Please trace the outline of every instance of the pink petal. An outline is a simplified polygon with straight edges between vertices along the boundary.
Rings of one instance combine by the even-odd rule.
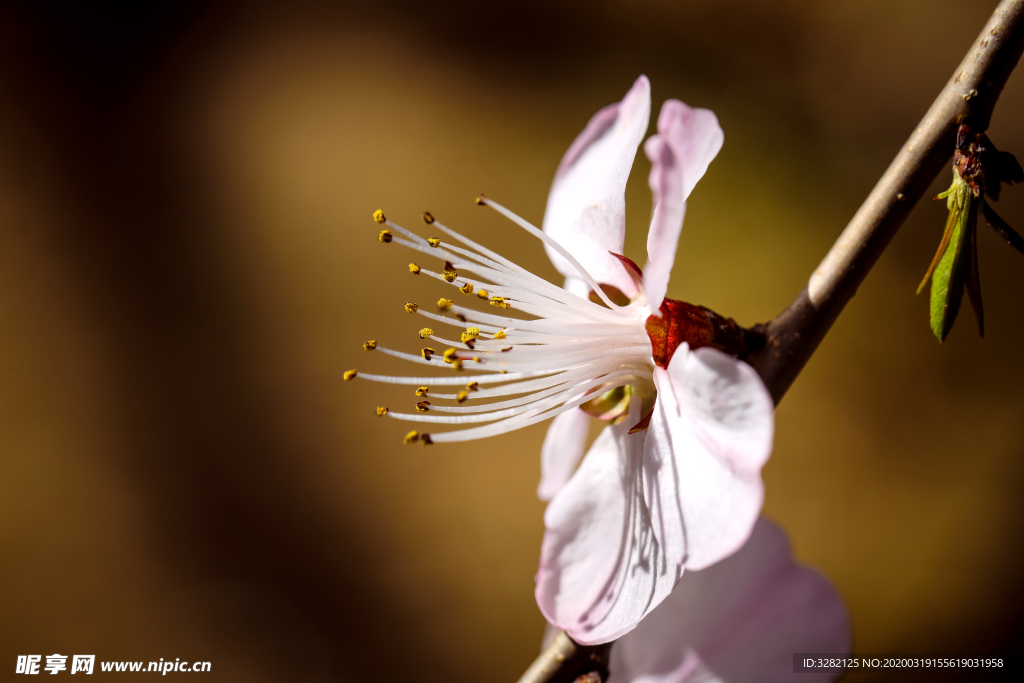
[[[650,112],[650,83],[642,75],[620,103],[608,106],[597,113],[567,151],[555,176],[544,217],[543,230],[573,255],[599,283],[613,284],[629,296],[636,294],[637,288],[620,263],[607,252],[622,253],[625,233],[625,187],[638,147],[648,127]],[[546,247],[553,264],[564,276],[579,277],[576,269],[550,247]]]
[[[770,455],[773,438],[773,401],[757,374],[749,365],[707,346],[692,352],[681,345],[666,370],[655,368],[653,377],[659,393],[644,452],[644,491],[655,535],[670,561],[692,569],[703,569],[735,552],[746,541],[764,503],[760,470]]]
[[[682,569],[666,560],[653,538],[642,494],[641,473],[644,438],[642,434],[627,435],[628,428],[640,417],[635,407],[625,422],[604,429],[569,482],[562,488],[549,505],[545,514],[546,528],[536,586],[536,596],[539,607],[549,622],[567,631],[578,643],[591,644],[610,641],[633,629],[639,621],[668,595],[679,579]]]
[[[835,674],[793,674],[793,652],[849,653],[850,649],[849,618],[840,596],[828,580],[813,570],[794,563],[787,538],[777,526],[762,518],[756,525],[749,541],[733,556],[702,571],[687,571],[674,593],[634,631],[619,641],[612,651],[610,683],[676,683],[719,680],[731,683],[765,683],[794,680],[816,682],[830,680]]]
[[[590,416],[580,409],[572,409],[557,416],[550,425],[542,447],[541,460],[541,480],[536,493],[541,500],[548,501],[568,482],[583,455],[589,428]]]
[[[685,201],[721,148],[725,138],[714,113],[705,109],[693,109],[678,100],[668,100],[663,104],[658,121],[658,133],[645,142],[645,152],[652,163],[649,184],[653,193],[654,209],[648,236],[648,261],[644,268],[646,294],[652,310],[657,310],[666,293],[685,212]]]

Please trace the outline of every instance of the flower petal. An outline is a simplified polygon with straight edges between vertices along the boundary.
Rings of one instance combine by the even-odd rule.
[[[652,536],[640,482],[644,438],[642,434],[628,435],[627,430],[639,417],[638,405],[631,410],[630,418],[619,425],[606,427],[588,452],[576,473],[549,504],[544,518],[546,527],[537,577],[536,596],[539,607],[549,622],[565,630],[577,643],[592,644],[610,641],[633,629],[639,621],[669,594],[681,575],[679,566],[668,562]]]
[[[692,351],[680,345],[666,370],[655,368],[654,375],[658,396],[644,452],[644,491],[655,535],[670,560],[691,569],[702,569],[732,554],[745,542],[761,510],[764,491],[759,471],[770,455],[773,437],[773,401],[755,371],[747,364],[721,352],[707,347]]]
[[[639,145],[646,133],[650,115],[650,84],[645,76],[641,76],[621,102],[604,108],[595,115],[570,147],[559,166],[549,196],[543,224],[543,230],[571,253],[599,283],[614,285],[631,297],[637,292],[636,286],[618,261],[607,252],[622,253],[625,233],[625,186]],[[548,255],[559,272],[566,276],[579,277],[575,268],[550,247],[546,247]]]
[[[763,518],[758,521],[748,542],[733,556],[703,571],[687,571],[674,593],[635,630],[616,644],[611,658],[611,683],[677,683],[716,680],[732,683],[794,681],[792,654],[798,652],[848,653],[850,649],[850,621],[840,596],[828,580],[813,570],[794,563],[786,535],[776,526]],[[830,681],[835,674],[800,674],[799,681]]]
[[[541,500],[548,501],[568,482],[583,455],[589,428],[590,416],[580,409],[572,409],[555,417],[548,429],[542,448],[541,459],[541,480],[538,486],[537,495]]]
[[[685,212],[685,201],[721,148],[725,138],[714,113],[705,109],[693,109],[678,100],[668,100],[663,104],[658,121],[658,133],[645,142],[645,152],[653,166],[648,180],[653,194],[654,209],[648,236],[648,261],[644,268],[646,294],[652,310],[657,310],[666,293]]]

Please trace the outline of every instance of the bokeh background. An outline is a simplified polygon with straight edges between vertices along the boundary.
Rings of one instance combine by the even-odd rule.
[[[408,252],[376,242],[375,208],[414,228],[423,209],[553,278],[539,244],[472,202],[481,190],[539,223],[553,169],[594,111],[620,98],[640,72],[652,79],[655,107],[671,96],[717,111],[726,145],[692,196],[669,295],[714,308],[747,324],[770,319],[796,294],[958,63],[996,4],[993,0],[797,0],[461,3],[155,2],[7,3],[0,10],[0,667],[8,676],[18,653],[96,653],[101,660],[212,660],[211,681],[514,681],[537,653],[544,624],[532,597],[544,507],[535,497],[543,425],[490,441],[427,449],[401,446],[402,424],[375,419],[373,406],[411,403],[410,391],[341,380],[345,369],[405,370],[359,347],[368,337],[415,350],[417,323],[400,310],[404,301],[436,298],[441,291],[407,275]],[[798,558],[830,576],[850,607],[858,652],[1013,653],[1022,637],[1021,489],[1024,477],[1024,260],[985,228],[979,238],[988,337],[979,340],[968,308],[943,346],[928,330],[926,297],[913,295],[944,227],[944,207],[936,201],[919,206],[779,408],[775,453],[766,468],[766,514],[788,529]],[[1024,73],[1011,77],[989,131],[999,147],[1024,155]],[[628,254],[642,261],[650,202],[642,153],[628,187]],[[1009,188],[997,208],[1010,223],[1024,229],[1024,188]]]

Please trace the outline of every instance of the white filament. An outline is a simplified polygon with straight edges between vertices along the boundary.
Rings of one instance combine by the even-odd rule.
[[[617,387],[629,385],[649,391],[653,388],[652,348],[644,326],[650,312],[643,294],[626,306],[614,305],[583,266],[567,250],[531,224],[490,200],[480,200],[564,255],[607,307],[556,286],[436,221],[432,225],[465,246],[443,243],[433,248],[426,239],[388,220],[387,225],[401,235],[391,241],[451,264],[457,276],[420,268],[419,273],[459,288],[474,288],[467,298],[485,304],[477,295],[481,290],[510,304],[515,317],[500,308],[492,314],[454,304],[444,307],[457,318],[419,309],[414,312],[436,322],[463,328],[476,327],[479,331],[471,342],[456,341],[431,332],[426,335],[438,348],[429,360],[415,354],[376,347],[386,355],[449,370],[453,365],[442,356],[451,347],[464,368],[486,373],[463,373],[438,377],[409,377],[356,373],[358,378],[383,383],[428,386],[425,396],[433,401],[452,401],[456,404],[421,403],[418,413],[387,412],[388,417],[406,421],[463,426],[486,421],[492,424],[429,434],[433,443],[471,440],[506,433],[553,417]],[[429,391],[430,386],[456,388],[457,394]]]

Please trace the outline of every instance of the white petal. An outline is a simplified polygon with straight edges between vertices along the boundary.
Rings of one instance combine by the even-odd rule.
[[[695,186],[721,148],[724,140],[724,135],[713,112],[705,109],[693,109],[676,99],[664,102],[658,121],[658,133],[645,142],[645,152],[652,163],[649,179],[654,205],[652,220],[648,235],[648,261],[644,268],[645,290],[652,310],[657,310],[666,292],[685,212],[685,202]]]
[[[763,505],[763,484],[759,472],[771,453],[773,434],[773,401],[755,371],[747,364],[714,349],[702,348],[692,352],[680,345],[666,370],[655,368],[654,379],[659,392],[644,453],[644,490],[655,534],[670,560],[691,569],[702,569],[732,554],[746,541]]]
[[[670,593],[682,573],[678,566],[668,562],[654,540],[643,498],[640,478],[644,433],[628,435],[629,425],[635,424],[638,410],[634,409],[628,419],[619,425],[606,427],[585,457],[576,473],[551,502],[545,514],[546,530],[537,577],[536,596],[540,609],[549,622],[567,631],[579,643],[590,644],[610,641],[629,631]]]
[[[641,76],[621,102],[605,108],[596,114],[570,147],[559,166],[548,200],[543,226],[544,231],[571,253],[599,283],[613,284],[629,296],[636,294],[636,287],[618,260],[607,252],[623,253],[625,231],[625,187],[638,147],[649,125],[650,107],[650,84],[646,77]],[[551,248],[546,247],[553,264],[563,275],[576,277],[578,271]]]
[[[618,642],[612,652],[610,683],[693,683],[708,680],[699,674],[730,683],[767,683],[798,680],[816,683],[833,679],[834,674],[793,674],[793,654],[801,652],[848,653],[850,649],[850,628],[847,612],[835,588],[817,572],[793,562],[787,537],[777,526],[761,518],[749,540],[735,555],[702,571],[687,571],[674,593],[634,631]]]
[[[541,480],[536,493],[541,500],[548,501],[568,482],[584,452],[591,417],[579,409],[572,409],[560,414],[550,424],[542,447],[541,460]]]

